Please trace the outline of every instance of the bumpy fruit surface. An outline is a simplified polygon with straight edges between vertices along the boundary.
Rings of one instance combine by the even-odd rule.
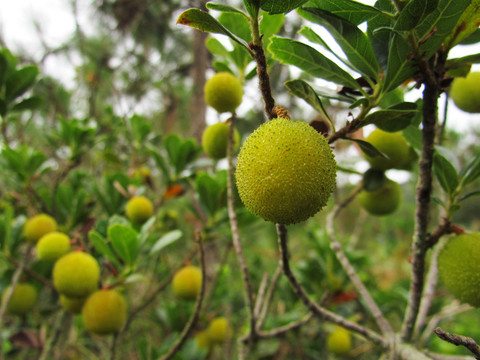
[[[127,202],[126,209],[126,214],[129,219],[134,223],[142,224],[143,223],[152,216],[154,212],[154,208],[152,202],[147,198],[143,196],[137,196],[132,198]]]
[[[82,310],[82,319],[87,330],[98,335],[105,335],[115,333],[119,331],[125,323],[127,312],[127,306],[125,300],[122,295],[115,290],[98,290],[90,295],[87,299]]]
[[[262,125],[250,134],[241,148],[238,158],[236,170],[236,179],[238,191],[241,199],[247,209],[267,221],[283,224],[291,224],[303,221],[316,214],[327,202],[335,186],[336,180],[336,162],[332,151],[325,138],[306,123],[301,121],[293,121],[282,118],[277,118]]]
[[[177,272],[174,276],[172,283],[173,291],[176,296],[182,299],[187,300],[192,300],[196,299],[198,293],[200,292],[202,284],[202,274],[201,269],[195,266],[190,265],[184,267]]]
[[[84,304],[86,300],[86,298],[70,298],[64,295],[60,295],[60,303],[64,310],[71,313],[76,314],[82,313],[81,312]]]
[[[54,218],[46,214],[41,214],[34,216],[26,221],[23,228],[23,233],[27,241],[34,244],[44,235],[57,230],[57,224]]]
[[[73,298],[84,298],[86,297],[98,288],[98,286],[100,275],[100,269],[97,260],[89,254],[81,251],[75,251],[65,255],[58,260],[56,262],[53,269],[53,280],[55,288],[61,294]]]
[[[228,321],[225,317],[217,317],[210,322],[208,329],[208,335],[211,342],[216,343],[222,343],[226,341],[231,338],[233,332],[231,326]]]
[[[229,130],[229,124],[224,122],[208,126],[205,130],[202,136],[202,146],[204,151],[210,158],[218,160],[226,157],[227,153],[227,146]],[[235,128],[234,135],[234,151],[238,150],[239,147],[240,137],[238,132]]]
[[[65,234],[60,232],[50,232],[40,238],[36,246],[37,254],[38,258],[42,260],[50,262],[54,262],[62,256],[69,252],[70,248],[70,241],[69,237]]]
[[[211,77],[206,83],[204,89],[205,99],[206,103],[220,113],[227,112],[234,112],[241,103],[242,102],[243,92],[242,84],[238,78],[228,72],[219,72]]]
[[[473,233],[469,234],[463,234],[450,238],[440,252],[438,259],[438,268],[440,277],[447,290],[456,298],[462,302],[467,303],[475,307],[480,307],[480,233]]]
[[[343,355],[351,351],[352,345],[351,335],[349,331],[341,327],[336,327],[329,335],[327,338],[327,349],[332,353],[338,355]]]
[[[412,149],[403,136],[401,132],[390,133],[379,129],[375,129],[364,139],[374,146],[378,150],[387,156],[389,159],[379,156],[371,157],[365,154],[363,154],[365,158],[370,164],[372,168],[380,170],[397,169],[410,169],[417,156],[413,149]]]
[[[358,196],[358,200],[364,209],[371,214],[379,216],[387,215],[393,213],[398,207],[402,199],[402,189],[399,184],[389,179],[385,179],[383,186],[378,189],[372,191],[362,190]]]
[[[480,72],[470,72],[467,76],[463,78],[461,77],[455,78],[451,86],[450,91],[450,95],[457,107],[464,111],[471,113],[480,113]]]
[[[11,314],[18,315],[23,315],[29,312],[34,306],[37,300],[37,292],[34,286],[30,284],[26,283],[19,283],[15,288],[9,302],[7,306],[7,312]],[[6,295],[10,286],[3,291],[2,297],[2,303],[5,301]]]

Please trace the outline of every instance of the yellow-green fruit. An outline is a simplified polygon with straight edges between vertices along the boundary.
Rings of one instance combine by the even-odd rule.
[[[462,302],[467,303],[475,307],[480,307],[480,233],[472,233],[460,235],[450,238],[440,252],[438,259],[438,268],[440,277],[447,290],[456,298]]]
[[[249,135],[240,150],[236,170],[236,181],[239,194],[242,201],[247,209],[267,221],[283,224],[291,224],[303,221],[316,214],[327,202],[336,184],[336,163],[332,150],[324,137],[303,121],[293,121],[282,118],[277,118],[262,125]]]
[[[207,330],[208,332],[208,336],[211,342],[216,343],[222,343],[226,341],[231,338],[233,332],[231,326],[228,321],[225,317],[217,317],[211,321]]]
[[[205,130],[202,136],[202,146],[204,151],[210,158],[218,160],[226,157],[227,153],[227,146],[229,130],[229,124],[224,122],[208,126]],[[234,151],[238,150],[240,141],[240,137],[238,132],[235,128],[234,133]]]
[[[383,186],[378,189],[372,191],[362,190],[358,196],[358,200],[364,209],[371,214],[379,216],[387,215],[393,213],[398,207],[402,199],[402,189],[399,184],[389,179],[385,179]]]
[[[81,313],[84,304],[86,300],[86,298],[70,298],[64,295],[60,295],[60,303],[64,310],[71,313],[77,314]]]
[[[187,300],[192,300],[196,299],[198,293],[200,292],[202,284],[202,274],[201,269],[195,266],[190,265],[184,267],[177,272],[174,276],[172,283],[173,291],[176,296],[182,299]]]
[[[26,221],[23,228],[23,234],[28,242],[35,244],[43,235],[57,230],[57,224],[54,218],[46,214],[41,214],[34,216]]]
[[[334,354],[339,355],[343,355],[351,351],[352,347],[352,342],[351,335],[349,331],[341,327],[335,327],[335,329],[328,335],[327,340],[327,347],[328,351]]]
[[[36,245],[37,255],[39,259],[50,262],[54,262],[62,256],[69,252],[70,248],[70,241],[69,237],[65,234],[60,232],[50,232],[40,238]]]
[[[194,338],[197,348],[209,350],[211,346],[211,342],[208,334],[208,330],[204,330],[199,332],[194,336]]]
[[[55,288],[61,294],[73,298],[85,298],[94,291],[98,289],[98,285],[100,277],[100,269],[97,260],[89,254],[81,251],[75,251],[65,255],[56,261],[53,270],[53,280]]]
[[[90,295],[87,299],[82,310],[82,319],[87,330],[98,335],[103,335],[115,333],[119,331],[125,323],[127,312],[127,305],[122,295],[114,290],[98,290]]]
[[[458,108],[467,112],[472,113],[480,113],[480,72],[470,72],[467,76],[463,78],[461,77],[455,78],[452,84],[449,92],[451,97]]]
[[[147,198],[143,196],[137,196],[132,198],[127,202],[126,207],[126,214],[129,219],[134,223],[142,224],[143,223],[152,216],[154,212],[154,208],[152,202]]]
[[[401,132],[390,133],[379,129],[375,129],[364,139],[374,146],[378,150],[387,156],[388,158],[377,156],[372,157],[365,154],[363,155],[370,164],[372,168],[380,170],[395,169],[410,169],[417,156],[414,151],[404,138]]]
[[[234,112],[241,103],[242,102],[243,92],[242,84],[238,78],[228,72],[219,72],[211,77],[206,83],[204,89],[205,99],[206,103],[220,113],[227,112]]]
[[[34,306],[37,300],[37,292],[34,286],[30,284],[26,283],[19,283],[15,288],[6,309],[8,313],[16,315],[23,315],[30,311]],[[2,295],[2,303],[4,303],[6,297],[7,291],[11,288],[8,286],[4,291]]]

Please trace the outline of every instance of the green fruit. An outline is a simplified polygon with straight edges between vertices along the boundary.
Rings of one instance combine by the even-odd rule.
[[[86,300],[86,298],[70,298],[64,295],[60,295],[60,303],[64,310],[71,313],[76,314],[82,313],[81,312],[84,304]]]
[[[61,294],[73,298],[85,298],[94,291],[98,289],[98,285],[100,277],[100,269],[97,260],[89,254],[81,251],[75,251],[65,255],[58,260],[56,262],[53,269],[53,280],[55,288]]]
[[[208,336],[211,342],[216,343],[223,343],[231,338],[233,332],[231,326],[228,321],[225,317],[217,317],[211,321],[207,330],[208,332]]]
[[[126,207],[126,214],[129,220],[135,223],[142,224],[152,216],[154,212],[154,208],[152,202],[144,196],[137,196],[132,198],[127,202]]]
[[[336,162],[332,151],[325,138],[306,123],[301,121],[293,121],[282,118],[277,118],[262,125],[250,134],[241,148],[238,158],[236,170],[236,181],[239,194],[242,201],[247,209],[267,221],[283,224],[291,224],[303,221],[316,214],[321,208],[325,206],[335,186],[336,180]]]
[[[15,288],[6,309],[7,312],[14,315],[23,315],[29,312],[34,306],[37,300],[38,295],[35,287],[30,284],[26,283],[19,283]],[[2,295],[2,304],[4,303],[8,289],[10,289],[9,285],[4,291]]]
[[[440,277],[447,290],[456,298],[462,302],[467,303],[475,307],[480,307],[480,233],[473,233],[469,234],[463,234],[450,238],[440,252],[438,259],[438,268]]]
[[[352,342],[351,335],[349,331],[341,327],[337,327],[327,336],[327,347],[328,351],[336,355],[343,355],[351,351],[352,347]]]
[[[220,113],[227,112],[234,112],[241,103],[242,102],[243,92],[242,84],[238,78],[228,72],[219,72],[211,77],[206,83],[204,89],[206,103]]]
[[[358,200],[364,209],[371,214],[379,216],[387,215],[393,213],[398,207],[402,199],[402,189],[399,184],[389,179],[385,179],[384,185],[377,189],[372,191],[362,190],[358,196]]]
[[[451,85],[450,90],[450,95],[457,107],[464,111],[471,113],[480,113],[480,72],[470,72],[465,78],[459,77],[455,78]]]
[[[70,239],[66,234],[58,232],[50,232],[40,238],[36,246],[37,254],[39,259],[50,262],[54,262],[62,256],[69,252],[70,248]]]
[[[226,157],[227,153],[227,146],[229,130],[229,124],[224,122],[208,126],[205,130],[202,136],[202,146],[204,151],[210,158],[218,160]],[[235,128],[234,133],[234,151],[238,150],[240,141],[240,137],[238,132]]]
[[[204,330],[199,332],[194,336],[194,338],[197,348],[209,350],[211,346],[211,342],[208,334],[208,330]]]
[[[174,275],[172,283],[173,289],[174,294],[179,298],[186,300],[192,300],[196,299],[198,293],[200,292],[202,284],[202,274],[201,269],[195,266],[190,265],[182,268]]]
[[[401,132],[390,133],[376,128],[371,134],[364,139],[374,146],[378,150],[387,156],[389,158],[385,158],[381,156],[376,156],[372,157],[365,154],[363,155],[370,164],[372,168],[380,170],[397,169],[410,169],[417,156],[415,152],[406,141]]]
[[[105,335],[115,333],[119,331],[125,323],[127,314],[127,305],[122,295],[114,290],[98,290],[90,295],[87,299],[82,310],[82,319],[87,330],[98,335]]]
[[[54,218],[46,214],[41,214],[34,216],[26,221],[23,227],[23,234],[28,242],[34,244],[44,235],[57,230],[57,224]]]

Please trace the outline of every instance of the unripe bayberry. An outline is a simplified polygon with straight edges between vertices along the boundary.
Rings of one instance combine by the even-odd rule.
[[[37,255],[39,259],[50,262],[54,262],[64,255],[69,252],[70,248],[70,241],[69,237],[65,234],[60,232],[50,232],[40,238],[36,246]]]
[[[212,76],[206,83],[204,88],[205,102],[210,106],[220,113],[227,112],[234,112],[241,103],[242,102],[243,92],[242,84],[239,79],[229,72],[219,72]]]
[[[202,274],[201,269],[193,265],[189,265],[184,267],[178,271],[174,276],[172,283],[173,291],[175,295],[179,298],[186,300],[192,300],[196,299],[198,293],[200,292],[202,284]]]
[[[37,291],[33,285],[26,283],[19,283],[15,288],[6,309],[7,312],[14,315],[23,315],[29,312],[34,306],[37,300],[38,295]],[[7,293],[10,287],[9,285],[4,291],[2,295],[2,303],[4,303],[6,298]]]
[[[87,299],[82,309],[82,319],[87,330],[98,335],[104,335],[116,333],[121,329],[125,322],[127,314],[127,305],[122,295],[115,290],[112,289],[108,290],[98,290],[91,294]]]
[[[221,159],[226,157],[227,153],[227,147],[229,131],[229,124],[224,122],[211,125],[206,128],[202,136],[202,146],[205,153],[211,158],[217,160]],[[238,150],[240,141],[240,137],[238,132],[235,128],[234,133],[234,142],[233,147],[234,151]]]
[[[60,295],[60,303],[64,310],[71,313],[76,314],[82,313],[81,312],[84,304],[86,300],[86,298],[70,298],[64,295]]]
[[[334,330],[328,335],[327,340],[327,349],[332,353],[338,355],[342,355],[346,354],[352,350],[352,344],[351,335],[349,331],[337,325]]]
[[[480,72],[471,72],[465,77],[459,77],[455,78],[451,85],[450,90],[450,95],[456,106],[462,110],[471,113],[480,113]]]
[[[225,317],[217,317],[210,322],[208,329],[208,335],[211,342],[216,343],[223,343],[231,338],[233,331],[229,322]]]
[[[44,235],[57,230],[57,224],[54,218],[46,214],[40,214],[34,216],[26,221],[23,228],[23,234],[28,242],[34,244]]]
[[[383,185],[379,188],[373,191],[363,190],[358,194],[358,200],[364,209],[371,214],[379,216],[387,215],[393,213],[398,207],[402,199],[402,189],[400,185],[394,181],[386,178]]]
[[[128,201],[126,205],[126,214],[129,220],[131,220],[133,223],[142,224],[152,216],[154,212],[154,208],[152,202],[147,198],[143,196],[135,196]]]

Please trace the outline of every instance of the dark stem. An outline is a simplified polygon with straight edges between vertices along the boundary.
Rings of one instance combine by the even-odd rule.
[[[480,347],[474,339],[460,335],[449,333],[438,327],[433,331],[439,338],[452,344],[458,346],[462,346],[469,350],[475,357],[476,360],[480,360]]]
[[[260,40],[260,44],[255,44],[251,43],[250,46],[253,51],[255,60],[257,64],[257,73],[259,80],[259,85],[262,96],[264,100],[265,108],[265,112],[269,120],[277,117],[275,110],[274,112],[275,101],[272,94],[269,75],[268,70],[267,63],[263,47]]]

